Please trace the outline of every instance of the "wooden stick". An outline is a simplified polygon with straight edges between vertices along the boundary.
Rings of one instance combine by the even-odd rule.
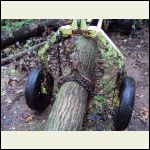
[[[29,49],[26,49],[21,52],[14,55],[11,55],[5,58],[1,59],[1,66],[11,62],[15,59],[17,59],[25,55],[29,52],[36,50],[38,50],[38,48],[39,48],[45,44],[47,42],[43,42],[41,43],[40,43],[36,45],[35,45]]]

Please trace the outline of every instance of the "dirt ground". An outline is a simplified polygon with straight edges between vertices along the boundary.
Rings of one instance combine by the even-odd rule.
[[[145,131],[149,130],[149,39],[149,32],[147,28],[142,30],[141,30],[136,38],[122,37],[124,39],[122,40],[117,36],[111,36],[112,40],[114,41],[117,46],[123,49],[125,48],[126,64],[125,70],[127,71],[127,75],[128,75],[134,78],[136,82],[136,95],[135,100],[134,109],[131,121],[127,130],[132,131]]]
[[[35,61],[31,60],[35,58],[34,54],[30,58],[26,56],[18,62],[14,62],[10,64],[1,67],[1,130],[4,131],[36,131],[41,130],[45,123],[48,117],[50,111],[53,105],[49,105],[45,111],[41,113],[30,109],[28,107],[25,100],[24,93],[25,84],[27,79],[27,76],[31,68],[36,65]],[[138,33],[137,37],[133,38],[128,36],[120,36],[119,34],[113,33],[109,34],[112,40],[124,53],[126,57],[126,68],[127,74],[135,79],[136,83],[136,92],[134,109],[131,121],[127,130],[132,131],[149,131],[149,28],[144,28]],[[53,102],[57,93],[57,88],[54,88],[52,100]],[[30,59],[29,68],[24,67],[24,60],[26,60],[26,65]]]

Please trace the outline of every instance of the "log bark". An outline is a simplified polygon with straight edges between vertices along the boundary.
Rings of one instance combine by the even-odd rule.
[[[46,20],[43,20],[37,21],[33,23],[29,24],[15,30],[11,31],[1,31],[1,49],[3,49],[7,46],[16,43],[14,42],[25,40],[31,37],[40,35],[40,34],[45,31],[44,30],[45,26],[51,26],[55,28],[56,31],[60,26],[67,24],[68,23],[61,19],[50,19]]]
[[[86,111],[87,101],[89,97],[86,89],[78,83],[73,81],[70,81],[65,83],[61,86],[56,98],[55,103],[54,101],[53,107],[46,123],[45,130],[54,131],[77,131],[82,129],[82,125],[83,121]],[[81,63],[80,67],[80,71],[82,74],[90,79],[92,79],[92,78],[94,71],[96,53],[97,49],[97,45],[95,40],[91,38],[86,38],[82,36],[78,36],[77,41],[77,45],[76,47],[78,51],[79,49],[79,54]]]

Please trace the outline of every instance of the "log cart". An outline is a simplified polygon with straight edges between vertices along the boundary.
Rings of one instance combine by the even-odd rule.
[[[125,58],[121,52],[110,39],[101,28],[103,20],[99,20],[96,26],[88,25],[87,24],[86,20],[74,19],[71,25],[61,26],[51,37],[43,47],[39,50],[38,54],[40,59],[40,63],[38,68],[33,69],[30,73],[27,80],[25,90],[25,96],[27,105],[32,109],[39,111],[43,111],[48,106],[51,101],[54,83],[54,79],[57,80],[57,84],[59,88],[59,90],[54,103],[46,124],[45,130],[54,131],[74,131],[81,130],[84,117],[86,112],[87,102],[89,98],[95,95],[94,91],[95,75],[95,69],[96,65],[97,65],[95,61],[97,53],[99,53],[101,57],[100,59],[105,67],[102,68],[102,74],[98,77],[102,79],[105,73],[104,73],[107,67],[112,69],[114,78],[116,78],[113,93],[112,105],[113,105],[115,114],[114,117],[114,126],[115,130],[125,130],[129,124],[132,114],[134,102],[135,92],[135,83],[134,79],[128,76],[124,69],[125,65]],[[101,68],[102,65],[101,62],[99,66]],[[48,62],[51,58],[51,63]]]

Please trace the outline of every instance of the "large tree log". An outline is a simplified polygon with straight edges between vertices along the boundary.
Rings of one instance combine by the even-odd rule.
[[[14,43],[18,41],[26,40],[27,39],[31,37],[40,35],[45,30],[45,26],[51,26],[55,28],[56,31],[60,26],[65,25],[66,25],[67,22],[63,21],[65,20],[59,19],[47,19],[49,20],[45,20],[35,21],[35,22],[24,26],[15,30],[11,31],[1,31],[1,49],[5,48],[5,47]]]
[[[88,98],[88,94],[87,90],[82,87],[79,83],[72,81],[63,84],[60,89],[57,96],[50,114],[48,120],[46,124],[45,130],[56,131],[65,131],[63,130],[74,131],[81,130],[84,117],[86,111],[86,107]],[[83,75],[87,77],[93,81],[92,78],[94,71],[96,53],[97,49],[97,45],[95,40],[91,38],[86,38],[82,36],[79,36],[77,40],[77,50],[79,50],[80,61],[81,61],[80,71]]]

